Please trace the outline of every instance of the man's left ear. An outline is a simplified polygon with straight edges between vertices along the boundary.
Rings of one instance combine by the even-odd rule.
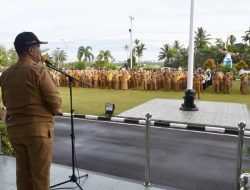
[[[30,46],[28,51],[30,55],[33,55],[34,53],[34,49],[31,45],[31,48]]]

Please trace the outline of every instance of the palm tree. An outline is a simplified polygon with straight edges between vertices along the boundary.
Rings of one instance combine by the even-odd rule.
[[[144,50],[146,50],[145,46],[146,45],[142,43],[138,45],[135,47],[135,53],[138,58],[138,62],[140,62],[140,59],[143,55]]]
[[[242,40],[247,43],[248,41],[250,46],[250,26],[249,28],[246,32],[245,30],[245,34],[246,35],[242,36]]]
[[[83,46],[81,46],[78,48],[77,57],[80,62],[82,59],[82,57],[84,57],[84,61],[88,61],[90,62],[94,59],[94,55],[92,54],[90,50],[91,50],[93,49],[89,46],[86,47],[86,48]]]
[[[140,42],[140,40],[136,39],[135,38],[134,44],[135,42],[136,46],[138,46]]]
[[[227,44],[228,46],[228,41],[230,45],[234,45],[234,44],[236,41],[236,37],[234,35],[230,35],[227,39]]]
[[[129,46],[127,44],[124,46],[125,52],[126,50],[127,57],[128,59]]]
[[[217,48],[221,48],[225,46],[225,44],[221,38],[215,38],[215,44]]]
[[[246,43],[246,45],[248,41],[250,46],[250,36],[246,35],[244,36],[242,36],[242,41]]]
[[[141,41],[137,39],[136,38],[134,42],[135,44],[136,45],[133,50],[133,54],[135,54],[138,58],[138,62],[141,62],[139,61],[140,59],[143,55],[144,50],[146,50],[145,45],[146,44],[139,42]]]
[[[173,49],[174,48],[179,51],[183,46],[184,45],[181,45],[179,41],[175,40],[173,45]]]
[[[165,44],[161,49],[160,47],[161,52],[160,50],[158,57],[159,61],[164,60],[164,63],[167,63],[170,58],[169,55],[169,51],[170,53],[171,48],[169,44]]]
[[[98,53],[97,60],[100,61],[105,61],[109,62],[109,58],[110,59],[112,60],[113,58],[110,51],[109,50],[105,50],[104,52],[104,50],[100,50],[99,55]]]
[[[206,47],[210,44],[209,40],[211,39],[210,36],[211,36],[210,34],[206,34],[206,29],[205,31],[202,27],[198,27],[197,31],[195,32],[196,36],[195,35],[194,40],[195,48],[196,50],[205,48]]]
[[[63,67],[64,62],[67,60],[67,54],[64,50],[60,50],[58,47],[58,49],[52,52],[52,57],[54,61],[57,65],[59,67]]]
[[[249,28],[246,32],[245,30],[245,34],[246,34],[250,35],[250,26]]]

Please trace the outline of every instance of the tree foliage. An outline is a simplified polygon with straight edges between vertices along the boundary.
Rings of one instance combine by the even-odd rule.
[[[214,59],[207,59],[204,64],[204,68],[207,68],[205,69],[209,68],[210,70],[214,70],[216,67]]]
[[[52,53],[52,57],[53,61],[57,67],[63,67],[63,64],[66,62],[67,58],[67,54],[64,50],[56,49],[58,50],[54,50]]]
[[[236,39],[234,35],[230,34],[225,42],[220,38],[215,38],[214,45],[209,41],[212,39],[210,34],[208,34],[206,30],[205,31],[202,27],[198,27],[197,31],[195,33],[194,42],[195,46],[194,57],[194,68],[209,66],[206,60],[214,59],[214,64],[210,65],[212,68],[221,64],[225,56],[224,54],[219,53],[219,49],[226,47],[229,52],[237,53],[238,56],[232,57],[233,63],[236,64],[242,60],[247,64],[243,67],[247,68],[246,65],[250,66],[250,28],[246,31],[244,36],[242,36],[242,43],[236,43]],[[176,40],[172,46],[168,43],[164,44],[159,53],[158,57],[159,61],[163,61],[165,66],[177,67],[181,66],[186,68],[187,64],[188,56],[188,49],[183,48]],[[224,70],[228,70],[228,68],[218,68]]]
[[[196,36],[194,38],[194,45],[196,50],[202,49],[208,47],[209,43],[210,44],[209,40],[211,39],[210,37],[211,35],[206,33],[206,30],[203,29],[203,27],[198,27],[197,31],[195,31]]]
[[[92,66],[93,67],[96,69],[101,70],[105,69],[106,70],[117,70],[118,68],[118,66],[117,65],[113,63],[109,63],[108,61],[104,60],[96,60]]]
[[[241,69],[247,69],[248,67],[248,66],[245,61],[241,60],[239,62],[234,65],[234,68],[239,71]]]
[[[0,123],[0,135],[1,135],[0,137],[2,148],[3,153],[7,155],[14,155],[14,151],[11,145],[7,135],[7,128],[5,124],[4,123]]]
[[[0,66],[7,66],[8,64],[8,53],[6,48],[2,45],[0,45]]]
[[[94,56],[92,52],[90,51],[92,51],[92,47],[88,46],[85,48],[84,46],[80,46],[78,49],[77,56],[78,61],[81,61],[83,56],[85,58],[82,60],[90,62],[94,60]]]
[[[113,61],[113,56],[112,56],[110,51],[108,50],[100,50],[99,54],[97,56],[97,60],[100,61],[108,62]]]
[[[145,50],[146,50],[145,45],[145,44],[140,41],[141,40],[135,39],[134,44],[135,42],[135,47],[133,48],[133,52],[134,54],[133,55],[137,56],[138,60],[138,62],[140,62],[140,58],[142,57]]]
[[[79,61],[74,64],[74,68],[80,70],[85,70],[86,68],[86,62],[84,61]]]
[[[168,44],[164,44],[162,48],[160,48],[161,52],[160,50],[158,57],[159,61],[163,60],[164,62],[164,66],[169,66],[176,67],[181,66],[186,67],[187,63],[187,49],[181,47],[183,46],[177,41],[175,41],[173,45],[174,46],[172,46]]]

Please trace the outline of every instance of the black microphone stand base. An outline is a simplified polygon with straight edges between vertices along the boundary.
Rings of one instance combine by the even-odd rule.
[[[68,176],[71,178],[68,180],[52,186],[49,188],[52,189],[58,186],[71,182],[76,184],[79,188],[79,189],[83,190],[79,183],[78,182],[79,179],[84,177],[88,177],[88,174],[82,175],[84,176],[77,177],[77,176],[73,174],[72,176]]]

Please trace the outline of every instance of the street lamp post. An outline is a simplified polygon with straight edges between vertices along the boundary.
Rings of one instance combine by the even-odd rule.
[[[132,33],[132,22],[135,18],[133,16],[129,16],[130,20],[130,27],[129,31],[130,33],[130,69],[132,69],[132,63],[133,57],[132,53],[133,49],[133,45],[132,42],[133,44]]]

